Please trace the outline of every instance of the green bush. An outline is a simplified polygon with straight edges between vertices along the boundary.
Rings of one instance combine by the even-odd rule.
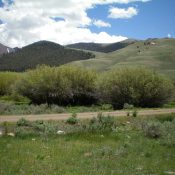
[[[88,126],[87,127],[88,130],[92,132],[103,132],[107,131],[108,132],[113,130],[116,126],[116,124],[114,118],[110,116],[105,116],[101,113],[99,113],[97,117],[98,118],[95,118],[91,119]]]
[[[74,113],[73,112],[72,117],[68,118],[66,121],[66,123],[73,125],[74,125],[78,123],[77,115],[78,114]]]
[[[129,103],[127,104],[132,104],[137,107],[159,107],[168,102],[172,96],[174,87],[171,81],[163,76],[164,75],[160,75],[155,72],[151,70],[140,68],[120,68],[122,69],[113,70],[103,74],[101,74],[97,82],[97,90],[99,93],[99,97],[102,102],[108,103],[112,104],[115,108],[123,108],[124,104]]]
[[[53,122],[48,122],[40,121],[30,122],[30,121],[23,119],[21,119],[17,122],[15,130],[15,135],[18,137],[24,138],[28,136],[52,136],[57,134],[57,132],[58,128],[57,123]]]
[[[126,103],[124,103],[123,109],[127,109],[130,110],[134,108],[134,105]]]
[[[8,102],[16,104],[30,104],[31,101],[26,97],[22,96],[18,94],[13,94],[9,95],[5,95],[0,97],[0,101],[4,102]]]
[[[23,139],[30,136],[34,136],[38,135],[35,131],[30,128],[24,127],[16,127],[15,130],[15,136],[18,137],[23,138]]]
[[[132,113],[133,118],[134,117],[137,117],[138,116],[138,112],[137,109],[134,109]]]
[[[109,110],[113,110],[113,106],[110,104],[102,104],[101,106],[101,110],[106,110],[104,111]]]
[[[162,124],[163,128],[161,143],[164,145],[169,146],[175,146],[175,118],[174,120],[170,122],[171,121],[167,121]]]
[[[146,136],[150,138],[154,138],[159,139],[160,143],[161,144],[167,146],[175,146],[175,119],[171,120],[173,121],[165,121],[161,123],[160,121],[156,120],[152,120],[143,122],[142,125],[142,129],[145,135]]]
[[[45,128],[45,124],[44,121],[40,120],[42,121],[35,121],[32,123],[32,127],[38,132],[43,132]]]
[[[148,122],[144,122],[142,125],[142,128],[144,132],[145,136],[152,138],[159,138],[162,134],[162,130],[161,126],[162,127],[160,122],[156,121],[146,121]]]
[[[22,74],[10,72],[0,72],[0,96],[7,95],[8,95],[12,93],[12,87],[15,82],[19,79],[20,79],[21,75]]]
[[[27,120],[25,118],[21,118],[21,119],[17,121],[16,125],[19,126],[30,126],[31,123]]]
[[[62,66],[57,68],[55,67],[43,66],[39,66],[34,70],[26,72],[24,76],[17,82],[15,86],[16,92],[22,95],[27,97],[32,100],[32,102],[39,104],[43,103],[64,105],[71,104],[75,105],[82,104],[80,105],[87,104],[92,104],[96,101],[95,94],[95,87],[96,73],[92,71],[86,70],[80,68],[69,66]]]

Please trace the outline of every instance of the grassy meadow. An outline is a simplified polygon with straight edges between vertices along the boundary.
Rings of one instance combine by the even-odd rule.
[[[60,122],[47,122],[44,124],[47,129],[39,133],[31,133],[27,128],[34,126],[39,129],[43,125],[42,121],[31,124],[24,120],[19,121],[17,124],[6,124],[8,132],[13,132],[17,129],[15,137],[7,136],[0,137],[0,175],[29,175],[33,174],[48,175],[60,174],[67,175],[80,175],[84,174],[89,175],[107,175],[111,174],[118,175],[138,175],[143,174],[147,175],[154,174],[160,175],[175,174],[175,124],[175,114],[166,116],[152,117],[148,119],[143,117],[131,117],[119,118],[112,122],[112,118],[107,120],[103,119],[102,123],[96,118],[95,125],[90,121],[78,121],[78,123]],[[55,125],[65,131],[65,133],[61,135],[55,134],[52,129]],[[87,129],[82,129],[81,125],[87,125]],[[115,128],[110,128],[113,124],[115,121]],[[24,128],[19,131],[19,128]],[[5,125],[2,123],[1,127]],[[106,127],[103,126],[107,123]]]

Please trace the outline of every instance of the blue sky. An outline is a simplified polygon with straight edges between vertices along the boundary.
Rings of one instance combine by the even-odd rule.
[[[118,35],[127,36],[128,38],[132,38],[143,39],[155,37],[158,38],[167,36],[167,34],[171,34],[174,38],[175,34],[175,0],[152,0],[152,1],[145,3],[137,2],[125,5],[116,5],[117,7],[126,8],[131,6],[135,6],[139,10],[138,15],[137,15],[130,19],[113,19],[107,18],[108,7],[107,5],[103,6],[98,6],[94,9],[88,10],[88,13],[91,18],[95,18],[97,16],[102,19],[110,23],[112,27],[103,29],[104,30],[109,33],[114,35]],[[98,31],[102,30],[97,27],[93,26],[91,26],[91,30],[95,32],[100,32]]]
[[[107,0],[69,0],[65,1],[59,0],[51,0],[47,2],[43,0],[0,0],[0,42],[12,46],[23,46],[39,40],[50,40],[62,44],[66,44],[78,42],[115,42],[123,40],[127,38],[143,39],[150,38],[175,37],[175,0]],[[142,2],[147,1],[149,2]]]

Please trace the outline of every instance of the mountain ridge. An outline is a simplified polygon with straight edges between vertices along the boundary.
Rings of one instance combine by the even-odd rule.
[[[128,39],[120,42],[110,43],[85,43],[83,42],[77,43],[66,45],[66,47],[77,49],[79,49],[91,51],[100,52],[107,53],[115,51],[123,48],[129,45],[134,43],[135,42],[139,40],[132,39]]]
[[[73,49],[67,48],[56,43],[48,41],[39,41],[23,47],[20,49],[18,49],[14,52],[7,54],[1,55],[0,58],[0,70],[3,71],[24,71],[27,69],[32,69],[36,67],[38,65],[44,64],[52,66],[59,66],[63,64],[65,64],[69,62],[78,60],[83,59],[87,59],[95,57],[92,53]]]
[[[15,50],[11,48],[4,45],[0,43],[0,56],[4,54],[7,54],[14,51]]]

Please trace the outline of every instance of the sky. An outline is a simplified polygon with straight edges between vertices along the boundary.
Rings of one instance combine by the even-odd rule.
[[[48,0],[0,0],[0,43],[4,44],[11,47],[21,47],[42,40],[46,40],[58,43],[63,45],[81,42],[112,43],[121,41],[128,38],[137,39],[175,37],[175,0]]]

